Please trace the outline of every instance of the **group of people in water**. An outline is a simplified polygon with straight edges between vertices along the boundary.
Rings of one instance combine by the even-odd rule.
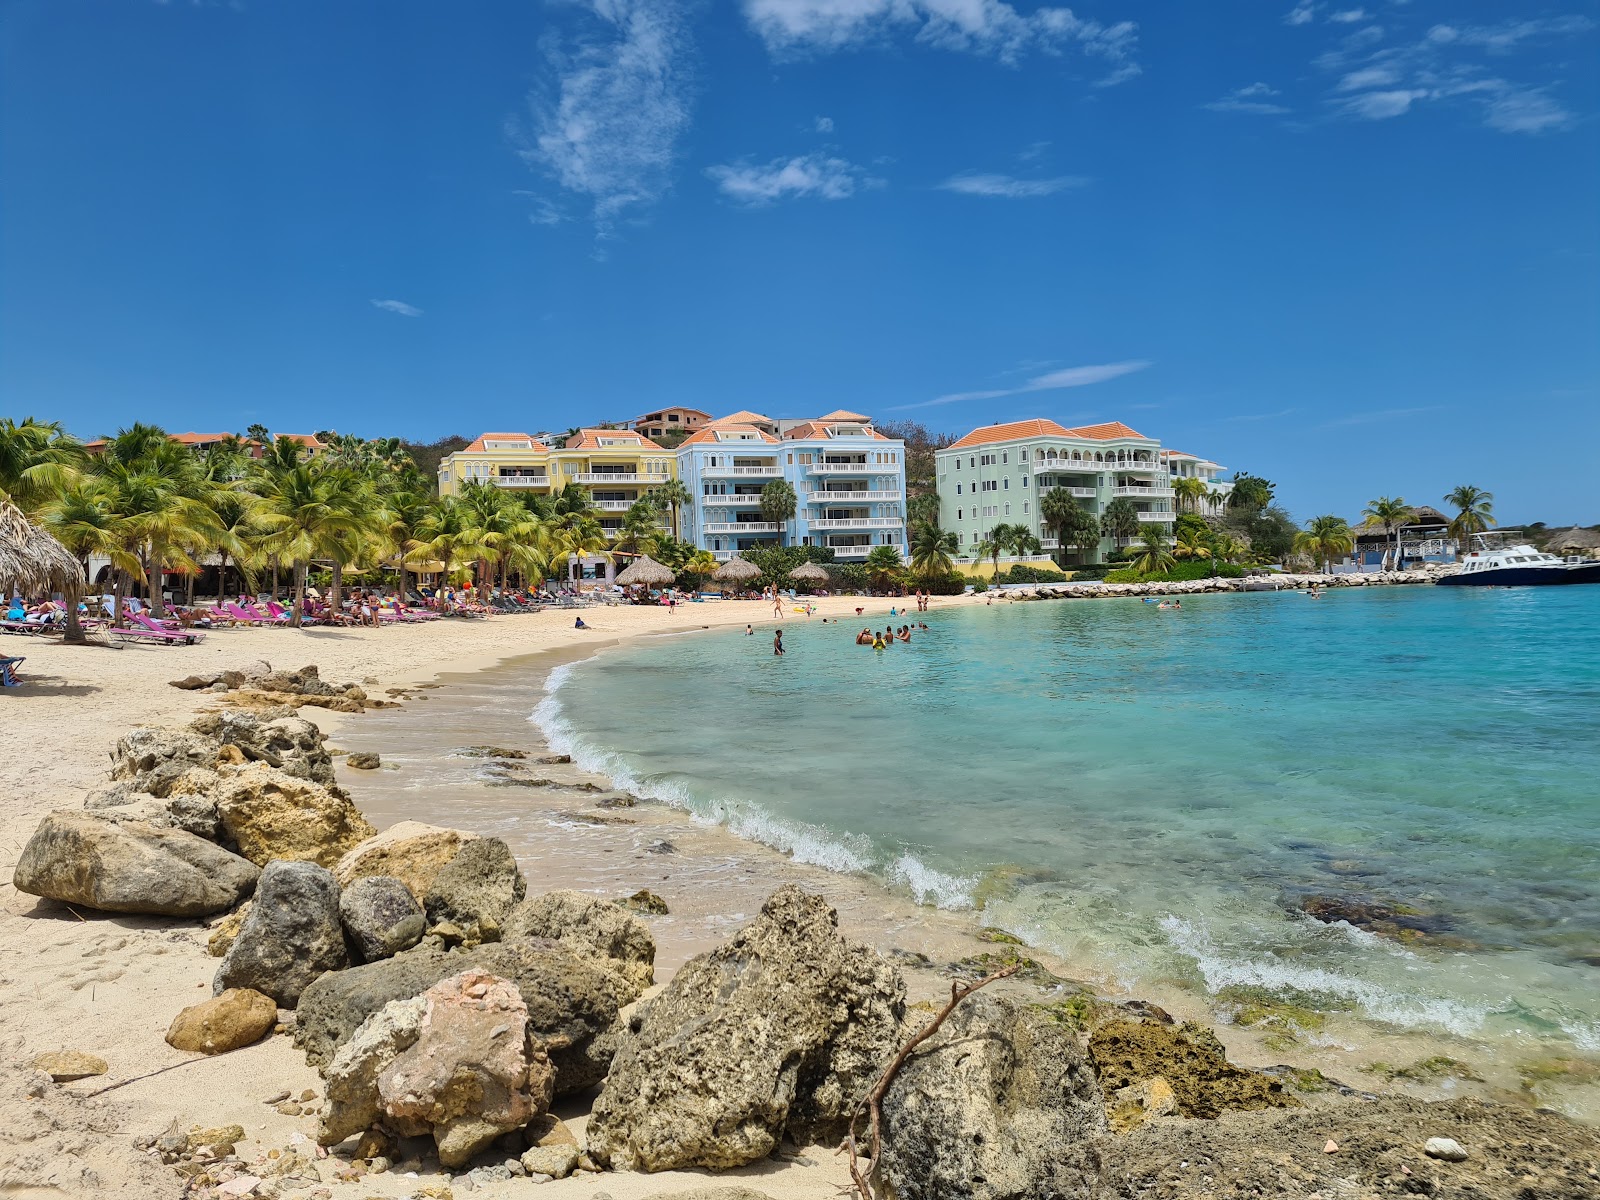
[[[870,628],[863,628],[854,640],[857,645],[871,646],[874,650],[882,650],[892,645],[897,641],[909,644],[912,639],[913,629],[927,630],[928,626],[920,621],[914,628],[911,624],[902,625],[897,629],[890,627],[880,631],[874,631]]]

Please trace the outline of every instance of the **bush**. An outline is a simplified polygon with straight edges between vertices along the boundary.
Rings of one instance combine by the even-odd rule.
[[[1092,564],[1068,568],[1072,581],[1090,581],[1104,579],[1109,572],[1115,569],[1114,564]]]
[[[1207,579],[1213,576],[1212,565],[1208,562],[1186,562],[1178,564],[1169,571],[1146,575],[1129,568],[1113,570],[1103,577],[1107,583],[1181,582]],[[1244,574],[1242,567],[1229,563],[1218,563],[1215,569],[1215,576],[1225,578],[1238,578]]]
[[[1013,566],[998,577],[997,581],[1010,584],[1064,583],[1067,577],[1061,572],[1053,568],[1037,568],[1019,564]]]
[[[971,585],[975,594],[981,594],[989,591],[989,584],[985,581],[981,579],[976,579]]]
[[[963,594],[969,582],[965,576],[954,573],[941,579],[929,580],[915,580],[912,585],[913,589],[920,587],[932,595],[946,596]]]

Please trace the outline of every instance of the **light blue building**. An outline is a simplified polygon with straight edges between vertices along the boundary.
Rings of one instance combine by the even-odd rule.
[[[866,416],[840,411],[806,421],[775,421],[755,412],[743,411],[709,422],[682,443],[677,453],[677,474],[692,496],[679,536],[725,560],[739,550],[780,545],[810,545],[831,547],[838,561],[861,561],[874,546],[892,545],[904,556],[907,552],[905,516],[905,443],[877,432]],[[764,519],[760,507],[761,492],[768,483],[781,479],[793,486],[797,500],[795,518],[778,524]]]

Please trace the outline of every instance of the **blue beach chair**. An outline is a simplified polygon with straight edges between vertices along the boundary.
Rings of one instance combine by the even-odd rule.
[[[15,669],[17,665],[25,661],[25,657],[15,656],[0,657],[0,686],[9,687],[22,686],[18,678]]]

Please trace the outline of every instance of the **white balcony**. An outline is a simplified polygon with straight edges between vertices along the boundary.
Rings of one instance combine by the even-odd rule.
[[[711,534],[759,534],[778,533],[781,529],[780,523],[774,522],[707,522],[702,527],[704,533]]]
[[[1137,514],[1140,523],[1171,523],[1176,519],[1177,513],[1169,511],[1142,511]]]
[[[567,477],[583,485],[610,484],[664,484],[672,478],[666,473],[630,473],[585,472]]]
[[[901,492],[884,490],[870,491],[824,491],[813,491],[804,498],[807,504],[834,504],[845,505],[874,502],[900,502],[902,498]]]
[[[1106,461],[1036,458],[1032,464],[1034,474],[1063,473],[1092,473],[1111,472],[1145,474],[1165,473],[1158,463],[1132,460]]]
[[[893,468],[881,464],[876,465],[865,462],[836,463],[832,462],[820,462],[808,465],[806,469],[808,473],[819,475],[867,475],[875,472],[886,473]]]
[[[1065,489],[1075,498],[1090,499],[1096,498],[1098,493],[1096,488],[1088,487],[1079,487],[1076,486]]]
[[[870,552],[873,547],[866,545],[847,545],[843,546],[830,546],[826,548],[833,550],[836,558],[843,559],[854,559],[859,558],[864,559]]]
[[[904,521],[900,518],[862,516],[858,517],[823,519],[815,519],[808,522],[810,528],[824,530],[833,529],[900,528]]]
[[[550,480],[547,474],[524,476],[510,476],[502,475],[489,477],[491,482],[500,488],[539,488],[548,487]]]
[[[701,475],[711,477],[752,477],[775,478],[782,477],[782,467],[775,463],[770,465],[752,466],[702,466]]]
[[[1134,485],[1115,486],[1112,490],[1112,496],[1121,497],[1170,498],[1174,496],[1174,490],[1169,487]]]
[[[593,504],[595,508],[603,512],[616,513],[626,513],[636,501],[622,500],[594,500]]]
[[[706,508],[713,508],[721,506],[755,506],[761,504],[761,496],[757,494],[728,494],[718,495],[714,494],[701,496],[701,505]]]

